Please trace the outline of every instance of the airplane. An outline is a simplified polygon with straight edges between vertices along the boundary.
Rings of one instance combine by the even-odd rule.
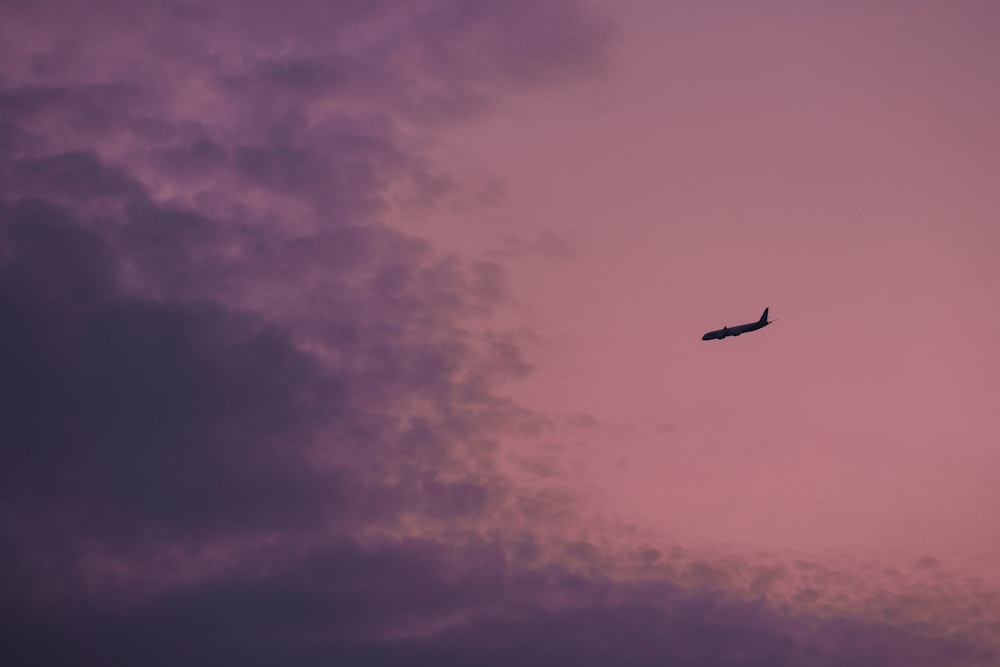
[[[738,336],[743,333],[755,331],[771,323],[767,318],[769,309],[765,308],[761,317],[758,321],[731,327],[724,326],[722,329],[708,332],[702,337],[702,340],[722,339],[729,336]]]

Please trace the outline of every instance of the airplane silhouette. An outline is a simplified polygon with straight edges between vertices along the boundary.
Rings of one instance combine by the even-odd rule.
[[[722,339],[728,336],[738,336],[743,333],[755,331],[771,323],[767,318],[769,309],[765,308],[761,317],[758,321],[731,327],[724,326],[722,329],[708,332],[702,336],[702,340]]]

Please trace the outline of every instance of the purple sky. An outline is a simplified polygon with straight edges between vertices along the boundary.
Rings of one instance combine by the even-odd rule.
[[[746,4],[470,0],[134,3],[6,2],[0,12],[0,525],[0,617],[5,651],[17,664],[566,665],[986,667],[1000,662],[1000,494],[1000,353],[1000,231],[997,10],[984,3]],[[735,340],[701,342],[703,331],[756,319],[766,305],[778,324]]]

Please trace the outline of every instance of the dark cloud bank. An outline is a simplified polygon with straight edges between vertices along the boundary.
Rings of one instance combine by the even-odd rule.
[[[5,664],[568,665],[979,665],[997,658],[986,645],[917,627],[796,613],[676,580],[614,576],[595,564],[594,547],[569,549],[586,567],[560,565],[546,553],[540,496],[499,472],[495,440],[544,428],[545,419],[501,397],[499,381],[529,371],[512,342],[475,333],[474,323],[505,298],[502,266],[438,254],[429,243],[378,223],[391,189],[402,187],[428,201],[447,195],[449,181],[412,149],[414,133],[433,132],[482,112],[520,86],[547,85],[599,69],[609,35],[607,25],[572,2],[437,2],[163,3],[8,3],[2,13],[0,84],[0,621]]]

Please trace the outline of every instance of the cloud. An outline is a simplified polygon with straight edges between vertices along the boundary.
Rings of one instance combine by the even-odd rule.
[[[221,578],[202,586],[173,590],[149,603],[113,611],[99,609],[48,620],[66,641],[31,644],[38,631],[30,615],[8,619],[15,647],[29,645],[39,659],[53,664],[83,655],[106,664],[123,664],[143,658],[168,665],[191,659],[308,665],[325,663],[425,665],[431,664],[626,665],[812,665],[828,667],[855,665],[986,665],[995,655],[954,638],[928,638],[917,631],[847,619],[780,615],[756,602],[739,602],[708,590],[686,590],[673,584],[615,582],[551,567],[542,569],[511,567],[491,544],[470,543],[457,553],[437,543],[409,541],[366,547],[342,541],[308,552],[286,567]]]
[[[506,298],[503,266],[436,254],[432,245],[378,222],[391,185],[406,180],[436,197],[427,162],[401,125],[414,123],[422,95],[484,96],[523,79],[587,67],[567,56],[595,63],[603,46],[597,24],[570,2],[543,9],[445,2],[328,4],[216,3],[204,9],[166,3],[143,6],[107,2],[86,10],[49,4],[9,6],[2,29],[31,39],[5,39],[0,114],[4,133],[0,214],[3,382],[4,536],[17,547],[6,554],[13,586],[30,599],[45,588],[71,599],[113,598],[126,586],[152,591],[227,569],[207,554],[251,551],[266,543],[297,544],[377,530],[403,530],[404,516],[428,522],[487,516],[510,487],[492,465],[495,434],[537,418],[493,392],[498,380],[530,371],[514,341],[476,332],[474,322]],[[544,18],[544,34],[520,34]],[[460,34],[444,57],[439,41]],[[474,53],[479,62],[453,63]],[[528,57],[535,73],[521,72]]]
[[[486,319],[508,297],[503,264],[448,255],[380,219],[399,184],[424,204],[458,186],[420,150],[441,129],[491,108],[508,92],[599,71],[611,33],[606,23],[578,2],[425,2],[7,3],[0,24],[0,414],[0,610],[5,646],[25,664],[99,663],[400,664],[930,664],[989,658],[972,640],[942,639],[879,619],[839,621],[775,609],[718,587],[749,571],[743,562],[693,566],[647,550],[630,571],[631,547],[612,550],[557,478],[558,462],[543,455],[516,459],[533,477],[510,473],[498,441],[548,436],[555,421],[503,396],[502,381],[531,373],[526,332],[494,332]],[[546,234],[528,243],[541,254],[565,259],[572,251],[563,237]],[[756,586],[772,595],[788,577],[757,572]],[[595,428],[596,419],[571,417],[577,428]],[[834,587],[830,578],[812,578],[808,587]]]

